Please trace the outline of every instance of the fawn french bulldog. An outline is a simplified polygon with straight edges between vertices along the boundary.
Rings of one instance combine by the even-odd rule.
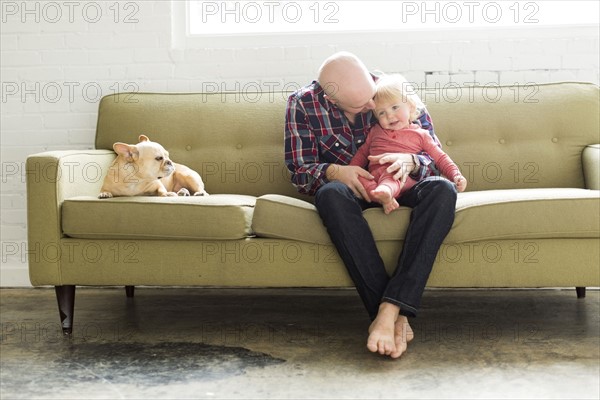
[[[146,135],[139,135],[140,144],[132,145],[118,142],[113,145],[113,149],[117,153],[117,157],[110,167],[107,175],[104,180],[99,198],[108,198],[120,196],[139,196],[148,195],[171,196],[208,195],[205,190],[203,181],[198,173],[184,165],[172,162],[169,158],[169,153],[160,144],[150,141]]]

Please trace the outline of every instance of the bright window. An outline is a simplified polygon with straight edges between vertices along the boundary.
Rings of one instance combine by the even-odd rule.
[[[516,27],[530,27],[556,25],[598,24],[600,12],[598,1],[518,1],[514,0],[492,1],[350,1],[346,0],[330,1],[326,0],[282,1],[211,1],[189,0],[189,35],[222,35],[300,33],[423,30]]]

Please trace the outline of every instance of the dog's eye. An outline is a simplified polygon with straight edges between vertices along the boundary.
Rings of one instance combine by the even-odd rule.
[[[154,158],[158,161],[162,161],[164,158],[161,156],[159,157]]]

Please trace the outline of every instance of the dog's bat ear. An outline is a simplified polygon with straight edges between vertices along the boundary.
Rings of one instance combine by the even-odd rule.
[[[146,136],[142,134],[142,135],[139,136],[139,142],[149,141],[149,138]]]
[[[124,157],[129,162],[133,161],[137,159],[139,155],[139,151],[135,145],[131,145],[124,143],[118,142],[113,145],[114,151],[118,154]]]

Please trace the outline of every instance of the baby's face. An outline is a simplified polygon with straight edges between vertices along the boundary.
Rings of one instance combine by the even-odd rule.
[[[375,115],[381,126],[385,129],[396,130],[405,128],[409,126],[411,122],[410,118],[411,112],[411,105],[401,99],[398,99],[394,101],[378,101],[375,105]]]

